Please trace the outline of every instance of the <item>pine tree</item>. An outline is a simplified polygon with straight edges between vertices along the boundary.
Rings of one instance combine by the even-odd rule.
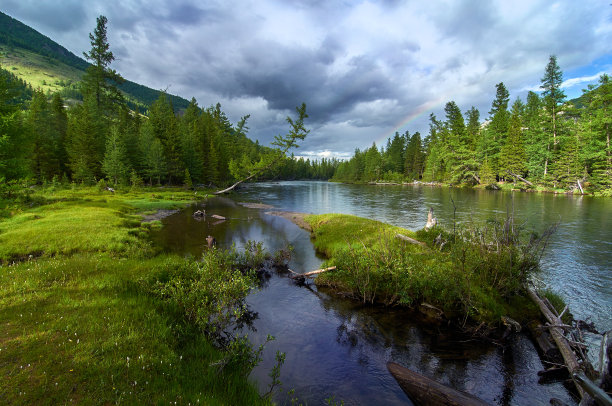
[[[97,24],[93,34],[89,34],[91,46],[91,51],[82,54],[91,64],[87,69],[82,81],[81,88],[84,97],[92,97],[95,101],[95,106],[98,112],[102,114],[106,117],[113,109],[115,104],[122,104],[124,100],[121,92],[117,89],[116,84],[121,84],[125,80],[114,70],[110,69],[110,65],[114,59],[114,55],[110,50],[110,46],[107,39],[107,30],[106,26],[108,21],[106,17],[102,15],[97,18]]]
[[[509,125],[508,135],[500,154],[499,169],[502,177],[506,177],[510,173],[522,176],[526,169],[525,163],[526,159],[522,133],[521,113],[523,108],[522,102],[518,98],[513,105]]]
[[[526,156],[527,177],[534,181],[539,181],[543,179],[547,160],[550,158],[546,135],[542,125],[542,105],[540,97],[534,92],[530,91],[527,96],[527,102],[524,110],[523,125],[525,127],[524,136],[524,140]]]
[[[468,142],[468,148],[475,153],[480,135],[480,125],[481,127],[480,118],[480,114],[479,110],[472,106],[465,114],[467,118],[466,130],[466,134]]]
[[[396,132],[392,140],[388,141],[388,146],[385,152],[385,171],[389,171],[401,174],[404,170],[404,161],[405,139]]]
[[[35,92],[28,111],[27,124],[29,132],[29,137],[32,143],[32,148],[30,156],[31,166],[31,170],[38,182],[48,181],[55,175],[59,175],[59,162],[56,155],[57,145],[57,140],[53,131],[53,127],[49,125],[51,120],[51,111],[45,95],[41,90]]]
[[[496,180],[494,171],[487,156],[485,156],[479,171],[480,181],[481,184],[488,185],[494,184]]]
[[[169,183],[173,180],[179,181],[183,178],[184,169],[182,160],[181,139],[179,130],[178,121],[175,115],[171,101],[163,91],[155,102],[154,102],[149,110],[149,119],[156,139],[159,139],[164,149],[164,154],[166,165],[166,171]]]
[[[102,165],[102,169],[105,175],[112,181],[114,185],[125,183],[130,172],[129,162],[125,146],[121,138],[118,128],[113,126],[110,131],[106,144],[106,149]]]
[[[55,153],[59,166],[59,175],[67,174],[69,170],[68,167],[68,154],[66,150],[68,121],[68,117],[64,105],[64,101],[59,93],[55,93],[52,98],[50,107],[51,111],[50,123],[49,124],[56,138],[56,149]]]
[[[561,105],[565,99],[565,95],[561,88],[563,81],[563,76],[555,55],[551,55],[548,63],[546,67],[544,76],[541,80],[541,84],[540,88],[543,89],[542,95],[548,118],[547,123],[547,130],[552,136],[552,146],[550,141],[547,146],[547,150],[552,152],[553,158],[559,142],[559,121],[558,117],[561,112]],[[548,166],[551,160],[549,155],[545,161],[544,176],[548,171]]]
[[[415,132],[409,139],[405,154],[406,156],[405,167],[405,171],[404,173],[409,180],[419,180],[422,176],[424,161],[424,157],[421,137],[419,132]]]
[[[432,112],[430,115],[430,131],[427,143],[427,155],[425,163],[425,168],[423,174],[423,180],[428,181],[443,181],[445,172],[444,150],[443,146],[444,140],[444,130],[443,125]]]
[[[76,181],[87,184],[92,183],[94,179],[102,176],[101,165],[104,155],[104,150],[105,142],[103,129],[98,117],[94,99],[86,99],[82,105],[79,105],[74,108],[68,123],[68,141],[67,149],[69,161],[69,166],[72,172],[72,178]]]
[[[373,181],[381,179],[382,171],[382,156],[375,143],[367,150],[365,157],[364,180],[367,181]]]
[[[496,85],[496,96],[492,104],[491,110],[489,112],[489,123],[481,138],[481,142],[479,148],[478,158],[481,159],[488,155],[491,166],[496,174],[499,172],[499,158],[501,147],[505,142],[508,130],[509,115],[508,111],[509,93],[502,81]]]
[[[599,87],[590,90],[590,100],[587,110],[586,108],[584,114],[589,116],[582,119],[587,123],[589,127],[587,145],[589,166],[591,170],[590,181],[598,193],[612,195],[612,151],[611,147],[612,119],[612,81],[608,75],[604,73],[599,80]]]

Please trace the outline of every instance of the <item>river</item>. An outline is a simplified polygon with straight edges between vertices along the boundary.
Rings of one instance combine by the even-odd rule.
[[[543,367],[531,342],[519,335],[505,348],[472,340],[440,327],[424,328],[412,314],[401,310],[367,306],[333,296],[310,285],[299,287],[284,275],[272,274],[248,299],[249,307],[258,314],[248,338],[257,346],[270,333],[277,339],[267,345],[262,362],[250,375],[264,393],[270,380],[267,375],[274,364],[276,350],[287,353],[281,374],[282,390],[277,392],[274,399],[280,404],[290,404],[293,397],[308,405],[325,404],[330,397],[345,404],[375,405],[412,404],[386,370],[386,361],[394,361],[458,389],[469,392],[492,404],[545,405],[552,396],[572,405],[573,399],[560,383],[539,385],[537,374]],[[415,230],[424,226],[429,206],[433,208],[436,216],[443,225],[452,227],[452,223],[479,223],[491,218],[502,219],[510,212],[529,229],[542,230],[549,224],[560,223],[542,260],[543,271],[539,279],[564,297],[576,317],[593,321],[599,330],[612,329],[612,277],[609,267],[612,249],[612,202],[606,199],[526,193],[511,193],[430,187],[349,185],[323,182],[269,182],[249,185],[229,198],[210,199],[205,206],[208,215],[217,214],[226,217],[226,222],[208,218],[199,222],[191,216],[195,206],[167,218],[161,231],[153,235],[154,240],[166,250],[199,256],[206,245],[205,237],[212,234],[222,247],[241,246],[248,240],[262,241],[270,251],[292,245],[295,253],[289,267],[300,272],[317,269],[323,260],[314,252],[308,233],[282,218],[265,214],[265,210],[244,208],[237,201],[256,202],[273,205],[276,209],[312,213],[346,213],[370,218]],[[286,392],[295,389],[293,396]]]

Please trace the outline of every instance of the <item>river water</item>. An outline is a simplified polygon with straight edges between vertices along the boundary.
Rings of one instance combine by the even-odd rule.
[[[423,327],[417,316],[406,311],[361,305],[352,301],[335,297],[311,284],[299,287],[284,275],[271,274],[248,299],[248,305],[258,314],[248,338],[256,345],[264,342],[268,333],[277,338],[266,346],[261,364],[250,375],[264,394],[271,379],[267,375],[274,364],[275,351],[286,352],[286,360],[281,371],[282,391],[277,391],[274,399],[279,404],[289,404],[294,396],[303,404],[320,405],[332,396],[337,404],[379,405],[412,404],[386,369],[387,361],[393,361],[456,388],[473,394],[492,404],[532,405],[549,404],[549,399],[555,397],[569,404],[575,402],[560,383],[539,385],[537,374],[543,367],[531,342],[522,336],[516,337],[510,345],[504,348],[463,337],[442,327]],[[206,235],[213,235],[221,247],[242,246],[249,240],[262,241],[270,252],[291,245],[295,251],[290,267],[300,273],[319,268],[323,259],[314,252],[308,233],[282,218],[266,214],[265,210],[245,208],[238,201],[256,202],[273,205],[276,209],[312,213],[346,213],[370,218],[415,230],[424,227],[428,208],[433,207],[436,216],[443,225],[452,227],[452,223],[481,222],[491,218],[502,219],[510,212],[529,229],[542,230],[551,223],[561,223],[543,258],[543,272],[538,278],[565,298],[576,317],[593,321],[599,330],[612,329],[612,276],[610,270],[612,255],[612,204],[609,200],[544,194],[493,192],[431,187],[347,185],[324,182],[270,182],[250,185],[229,198],[210,198],[204,205],[208,216],[216,214],[226,217],[225,222],[213,219],[196,220],[191,215],[198,207],[192,207],[163,220],[164,228],[152,236],[156,243],[170,251],[197,256],[204,251]]]

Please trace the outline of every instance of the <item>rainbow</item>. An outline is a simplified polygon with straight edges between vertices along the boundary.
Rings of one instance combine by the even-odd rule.
[[[392,138],[397,131],[402,135],[402,130],[409,124],[425,115],[428,115],[439,107],[446,103],[449,100],[448,95],[444,95],[436,99],[428,101],[420,105],[412,112],[389,130],[386,131],[374,139],[378,148],[385,145],[387,139]],[[428,134],[421,134],[423,139]]]

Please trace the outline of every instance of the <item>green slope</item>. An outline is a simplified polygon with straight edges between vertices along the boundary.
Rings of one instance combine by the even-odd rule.
[[[0,65],[22,79],[31,84],[33,88],[40,88],[44,91],[55,92],[59,91],[69,98],[75,95],[76,85],[89,64],[84,60],[57,43],[28,26],[0,11]],[[155,90],[131,81],[127,81],[119,87],[125,94],[133,106],[147,107],[159,97],[159,90]],[[181,110],[186,108],[189,103],[186,99],[173,95],[169,95],[175,109]]]

